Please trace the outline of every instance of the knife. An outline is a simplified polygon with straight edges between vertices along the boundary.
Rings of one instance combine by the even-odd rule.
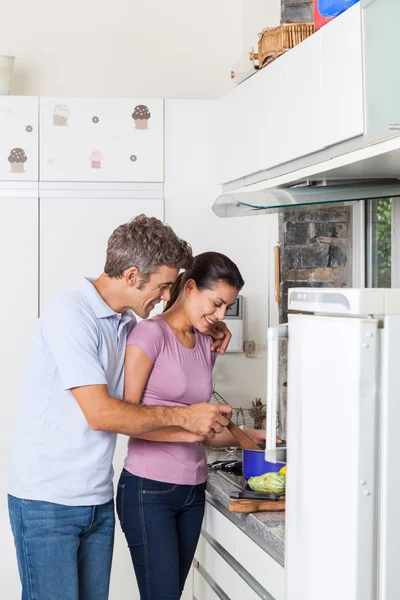
[[[272,500],[276,501],[281,499],[280,495],[276,494],[272,494],[260,492],[240,491],[233,491],[229,494],[231,499],[242,499],[265,500]]]

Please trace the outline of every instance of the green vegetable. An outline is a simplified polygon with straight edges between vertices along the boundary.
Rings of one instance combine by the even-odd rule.
[[[248,483],[249,486],[252,490],[257,491],[277,494],[282,495],[285,493],[286,481],[286,475],[282,473],[270,472],[263,475],[249,478]]]

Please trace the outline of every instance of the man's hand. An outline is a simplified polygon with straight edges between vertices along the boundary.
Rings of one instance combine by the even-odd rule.
[[[213,337],[215,341],[211,347],[211,350],[220,354],[224,354],[228,346],[231,339],[232,335],[225,323],[219,320],[215,325],[215,326],[210,328],[209,333]]]
[[[199,436],[213,437],[213,434],[222,432],[228,423],[233,409],[227,405],[222,406],[213,404],[203,403],[199,403],[190,406],[184,409],[184,417],[181,426],[185,429]]]

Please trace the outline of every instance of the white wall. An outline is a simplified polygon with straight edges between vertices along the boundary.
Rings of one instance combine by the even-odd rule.
[[[257,50],[258,39],[258,35],[264,28],[276,26],[280,24],[281,0],[243,0],[242,5],[242,44],[244,51],[248,51],[253,47]]]
[[[192,98],[211,98],[221,96],[230,86],[230,67],[242,53],[242,0],[117,0],[111,3],[104,0],[75,0],[59,5],[50,0],[21,0],[17,3],[8,2],[0,20],[0,53],[16,55],[15,78],[12,93],[23,95],[129,96]]]
[[[246,324],[245,338],[265,346],[254,359],[247,359],[244,354],[229,354],[218,359],[215,374],[216,389],[234,406],[248,406],[255,397],[261,397],[265,400],[266,368],[265,342],[269,311],[269,299],[272,259],[272,246],[277,242],[277,219],[275,215],[233,219],[221,219],[215,216],[211,209],[213,203],[217,196],[217,186],[210,181],[209,156],[210,130],[214,103],[207,101],[177,101],[166,101],[166,128],[165,219],[176,232],[191,243],[196,254],[210,249],[225,253],[238,264],[246,283],[242,292],[245,299]]]

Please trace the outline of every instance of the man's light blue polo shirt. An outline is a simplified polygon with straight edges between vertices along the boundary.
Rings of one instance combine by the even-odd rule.
[[[136,322],[131,313],[117,314],[106,304],[90,281],[86,279],[80,289],[58,296],[39,320],[28,361],[13,447],[9,490],[10,494],[22,499],[40,500],[68,505],[96,505],[108,502],[113,496],[112,479],[113,475],[112,462],[117,434],[91,430],[70,389],[75,387],[99,384],[106,384],[110,395],[121,400],[123,393],[123,368],[127,336]]]

